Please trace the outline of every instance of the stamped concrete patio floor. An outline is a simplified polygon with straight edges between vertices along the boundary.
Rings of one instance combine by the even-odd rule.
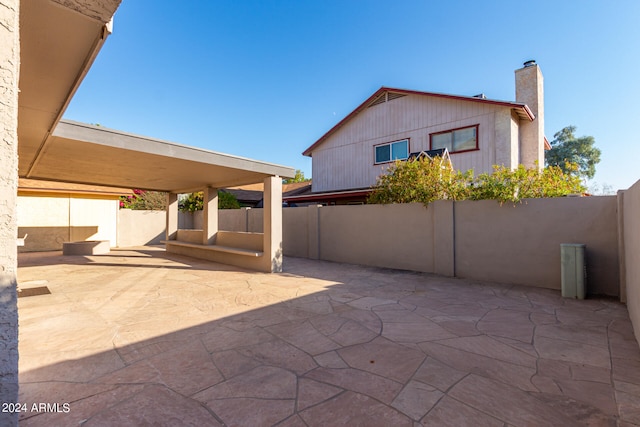
[[[105,256],[64,257],[57,253],[20,255],[20,288],[48,287],[50,294],[19,298],[20,338],[20,402],[27,406],[20,416],[20,426],[132,426],[136,425],[251,426],[419,426],[617,426],[640,425],[640,354],[624,304],[606,300],[563,300],[557,291],[484,283],[406,272],[291,258],[285,259],[285,274],[264,274],[167,254],[161,249],[147,247],[136,250],[116,250]],[[32,403],[60,404],[56,413],[54,405],[34,410]]]

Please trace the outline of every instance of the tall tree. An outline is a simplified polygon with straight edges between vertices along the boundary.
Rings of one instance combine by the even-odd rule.
[[[292,178],[288,178],[283,180],[283,183],[286,184],[310,181],[310,179],[309,178],[305,178],[304,174],[305,173],[298,169],[295,172],[295,176]]]
[[[596,169],[596,165],[600,162],[601,150],[595,147],[595,139],[591,136],[576,137],[573,133],[577,130],[575,126],[567,126],[554,135],[554,140],[550,143],[551,149],[546,152],[545,159],[546,166],[558,166],[566,173],[571,173],[571,170],[565,166],[567,162],[573,163],[578,165],[578,169],[577,173],[580,177],[591,179],[595,175]]]

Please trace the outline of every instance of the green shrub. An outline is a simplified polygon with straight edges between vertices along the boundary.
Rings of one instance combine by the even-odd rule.
[[[415,160],[403,161],[397,161],[387,169],[387,173],[378,177],[377,183],[368,199],[368,203],[376,203],[381,204],[418,202],[427,204],[435,200],[449,199],[454,200],[466,199],[469,189],[467,184],[472,172],[464,173],[454,170],[449,166],[442,163],[440,157],[430,158],[423,157]]]
[[[186,198],[182,199],[179,204],[179,210],[186,212],[193,212],[199,210],[203,210],[204,201],[203,200],[203,192],[195,192],[189,194]],[[233,194],[223,191],[218,191],[218,209],[240,209],[240,204]]]
[[[526,198],[557,197],[581,193],[585,190],[579,176],[573,173],[566,173],[558,167],[552,165],[540,171],[536,168],[527,168],[521,165],[514,170],[501,166],[495,166],[492,174],[484,173],[475,178],[472,171],[462,172],[453,170],[450,163],[444,162],[438,156],[432,159],[423,157],[414,160],[398,161],[389,167],[386,174],[380,175],[367,202],[380,204],[420,202],[426,205],[434,200],[474,200],[493,199],[502,202],[518,202]],[[566,170],[577,171],[577,166],[567,163]]]
[[[470,193],[470,199],[475,200],[493,199],[502,202],[518,202],[523,199],[530,198],[562,197],[571,194],[579,194],[585,191],[580,178],[576,175],[565,173],[558,166],[549,166],[540,171],[536,168],[528,168],[521,165],[513,171],[503,166],[495,166],[492,174],[483,173],[474,180],[473,189]],[[574,165],[567,165],[568,170],[573,170]]]
[[[138,210],[166,210],[166,193],[162,192],[134,189],[133,191],[133,195],[120,197],[120,208]]]

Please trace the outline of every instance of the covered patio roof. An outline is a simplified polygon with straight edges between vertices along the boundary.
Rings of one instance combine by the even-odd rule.
[[[282,178],[293,177],[296,172],[291,168],[127,133],[94,125],[62,120],[65,109],[87,73],[112,29],[111,19],[121,0],[22,0],[20,4],[20,94],[18,102],[18,178],[88,185],[143,189],[167,192],[167,231],[168,251],[177,251],[190,256],[204,256],[232,264],[269,271],[280,271],[282,262],[281,245]],[[218,238],[217,207],[217,189],[261,182],[265,185],[265,211],[259,251],[242,251],[238,260],[238,246],[246,243],[232,239],[234,247],[225,249]],[[202,237],[195,248],[178,239],[178,194],[201,190],[205,196]]]
[[[20,90],[18,122],[19,158],[19,174],[23,179],[33,175],[32,171],[42,155],[46,153],[51,134],[108,36],[111,32],[111,19],[121,0],[106,0],[97,5],[92,5],[88,2],[67,2],[63,5],[55,1],[24,0],[20,2],[20,57],[21,61],[19,85]]]
[[[216,188],[262,182],[264,178],[271,176],[294,177],[295,170],[290,168],[195,148],[91,125],[61,120],[67,106],[91,66],[112,29],[111,19],[121,0],[105,0],[95,3],[91,2],[58,0],[48,1],[25,0],[20,3],[21,63],[18,129],[19,177],[51,181],[175,192],[189,192],[208,187]]]
[[[196,191],[208,187],[218,188],[260,182],[268,176],[292,177],[295,173],[293,168],[268,163],[187,146],[92,125],[65,120],[61,120],[48,139],[46,152],[41,153],[28,178],[61,181],[83,184],[103,185],[180,193]]]

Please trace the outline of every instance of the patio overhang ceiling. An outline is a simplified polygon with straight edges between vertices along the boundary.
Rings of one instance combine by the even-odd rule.
[[[19,177],[28,177],[42,155],[46,150],[50,135],[90,67],[111,30],[111,19],[121,0],[21,0],[20,5],[20,54],[21,60],[19,84],[18,136],[19,166]]]
[[[87,124],[61,120],[50,137],[46,151],[32,170],[31,178],[87,184],[184,193],[200,190],[207,186],[218,188],[261,182],[268,176],[294,177],[295,171],[291,168],[154,139]]]
[[[268,176],[294,177],[293,169],[133,135],[100,127],[61,120],[63,113],[111,31],[111,19],[121,0],[22,0],[20,6],[21,48],[21,61],[18,130],[19,176],[25,178],[83,184],[178,192],[188,192],[201,189],[206,186],[221,187],[259,182]]]

